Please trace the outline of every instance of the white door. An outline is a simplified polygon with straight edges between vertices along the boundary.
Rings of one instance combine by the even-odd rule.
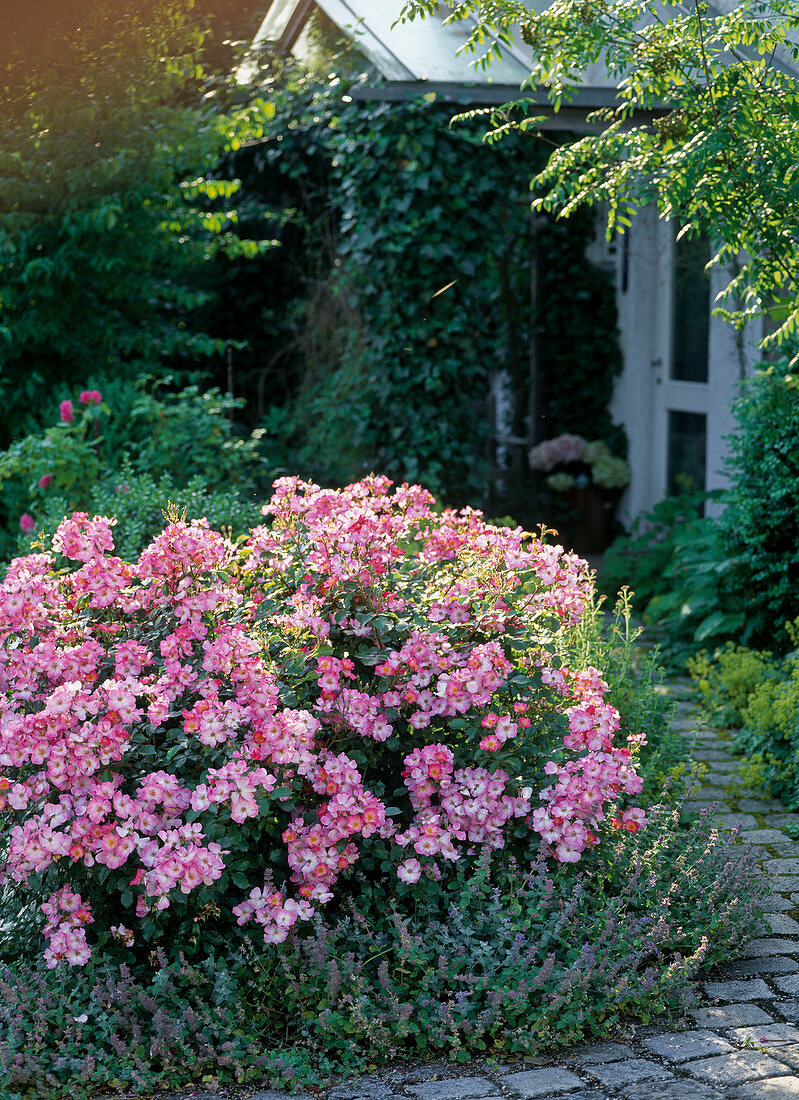
[[[708,487],[708,446],[711,397],[709,381],[710,346],[711,282],[704,268],[710,256],[708,244],[700,239],[673,240],[670,232],[663,253],[669,264],[661,283],[664,293],[652,366],[654,390],[653,462],[654,486],[658,498],[683,492],[702,492]]]
[[[724,464],[727,437],[734,428],[732,405],[745,366],[757,357],[752,339],[738,340],[730,324],[711,316],[714,297],[726,282],[722,273],[704,274],[702,270],[710,251],[699,241],[675,242],[676,227],[659,219],[652,207],[640,211],[618,249],[618,301],[624,372],[617,385],[612,410],[627,430],[632,481],[622,503],[622,519],[628,521],[673,492],[721,488],[728,482]]]

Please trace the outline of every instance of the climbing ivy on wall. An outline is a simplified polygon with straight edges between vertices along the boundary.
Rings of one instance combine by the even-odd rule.
[[[266,268],[277,266],[268,286],[279,295],[268,303],[270,336],[293,364],[294,395],[264,411],[272,451],[286,468],[328,483],[342,482],[372,469],[425,483],[453,503],[482,501],[488,469],[487,393],[493,372],[506,370],[515,404],[514,433],[527,437],[532,338],[537,350],[536,439],[572,430],[596,438],[613,433],[607,407],[620,365],[610,277],[583,258],[594,225],[588,216],[560,226],[547,219],[537,225],[538,309],[531,315],[531,262],[534,245],[528,180],[547,160],[552,145],[511,139],[494,148],[483,143],[480,125],[450,125],[454,107],[429,96],[414,102],[392,103],[342,99],[347,85],[333,83],[323,91],[303,85],[283,94],[270,136],[256,148],[243,151],[232,168],[251,187],[268,190],[270,204],[284,207],[283,247],[262,260]]]

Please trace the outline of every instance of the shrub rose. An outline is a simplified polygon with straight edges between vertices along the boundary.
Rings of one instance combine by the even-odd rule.
[[[427,491],[373,476],[342,490],[324,490],[294,478],[279,479],[263,525],[238,549],[203,520],[172,523],[130,564],[113,555],[112,520],[77,513],[60,524],[49,552],[13,560],[0,591],[0,689],[6,698],[0,719],[0,800],[6,824],[5,877],[42,900],[48,963],[85,964],[90,950],[85,929],[120,940],[151,939],[172,919],[260,925],[267,942],[283,942],[293,925],[338,894],[380,877],[388,892],[418,889],[456,862],[507,848],[528,859],[539,845],[555,862],[574,863],[620,820],[630,832],[644,821],[644,811],[624,804],[641,789],[629,744],[615,745],[618,713],[603,700],[608,687],[597,669],[568,667],[561,656],[592,592],[585,561],[520,530],[491,527],[475,510],[437,512]]]

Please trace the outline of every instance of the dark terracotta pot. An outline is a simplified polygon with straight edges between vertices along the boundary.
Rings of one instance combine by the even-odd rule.
[[[569,492],[570,503],[576,514],[569,531],[564,531],[564,536],[568,533],[571,537],[571,547],[580,554],[602,553],[607,549],[613,538],[613,524],[616,508],[620,494],[618,490],[608,490],[592,485],[582,488],[574,487]]]

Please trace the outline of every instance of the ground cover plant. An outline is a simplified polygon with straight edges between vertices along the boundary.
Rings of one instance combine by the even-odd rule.
[[[291,478],[278,480],[263,523],[237,545],[206,523],[175,517],[131,563],[113,554],[113,521],[79,512],[59,524],[49,549],[13,560],[0,591],[0,755],[4,884],[5,1001],[0,1012],[0,1061],[8,1095],[88,1094],[99,1085],[132,1091],[202,1079],[302,1083],[388,1055],[440,1050],[457,1059],[473,1052],[538,1049],[574,1040],[631,1010],[645,1015],[673,1001],[686,978],[752,929],[757,888],[752,861],[733,859],[727,843],[705,825],[681,833],[671,812],[643,794],[647,727],[667,746],[662,707],[608,681],[590,658],[602,651],[615,672],[634,672],[623,628],[600,642],[588,569],[581,559],[518,529],[492,527],[476,512],[441,511],[425,490],[371,477],[336,492]]]

